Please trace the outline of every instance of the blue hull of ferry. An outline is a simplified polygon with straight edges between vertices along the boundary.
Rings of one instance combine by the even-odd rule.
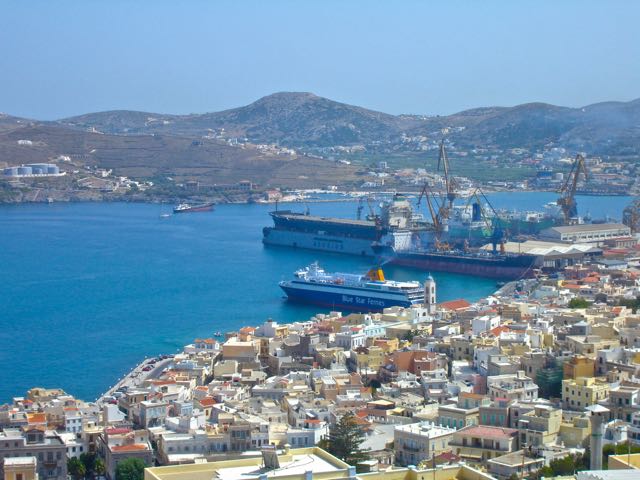
[[[406,307],[411,307],[411,302],[405,299],[400,299],[376,298],[360,294],[359,292],[328,292],[312,291],[304,289],[293,288],[289,286],[281,286],[290,301],[305,303],[331,308],[361,312],[381,312],[383,309],[395,306]]]

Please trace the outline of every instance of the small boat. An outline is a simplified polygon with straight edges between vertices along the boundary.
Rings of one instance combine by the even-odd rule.
[[[195,205],[191,205],[187,203],[183,203],[176,206],[173,210],[174,213],[202,212],[211,211],[213,210],[214,202],[209,202],[211,203],[207,203]]]
[[[162,213],[164,214],[160,214],[160,218],[167,218],[171,217],[171,214],[167,213]]]

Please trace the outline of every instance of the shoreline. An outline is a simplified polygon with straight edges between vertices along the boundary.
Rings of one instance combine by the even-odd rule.
[[[291,199],[275,201],[269,201],[263,200],[257,201],[250,198],[232,201],[221,197],[193,197],[177,198],[155,197],[148,198],[106,197],[96,198],[98,197],[54,199],[50,201],[47,196],[42,200],[35,200],[23,199],[15,201],[0,200],[0,206],[25,205],[76,204],[83,203],[126,203],[160,205],[173,205],[183,202],[194,202],[211,201],[218,205],[247,205],[251,204],[268,205],[295,203],[301,203],[342,202],[356,202],[362,197],[368,196],[401,194],[406,195],[419,195],[419,191],[409,190],[390,190],[368,191],[351,190],[337,191],[298,190],[302,192],[312,192],[318,195],[340,195],[344,197],[333,199],[307,198]],[[508,193],[518,194],[529,193],[533,194],[552,193],[558,194],[555,190],[520,190],[491,188],[482,190],[487,195],[502,193]],[[629,193],[588,192],[590,193],[576,193],[580,197],[634,198],[638,196]]]
[[[159,354],[158,356],[144,359],[141,363],[137,364],[127,373],[112,386],[96,398],[95,402],[98,406],[102,406],[105,402],[110,403],[106,400],[116,392],[123,387],[129,388],[138,386],[148,379],[156,377],[163,371],[164,367],[171,363],[174,359],[174,355]],[[149,366],[153,367],[147,371],[143,369]]]

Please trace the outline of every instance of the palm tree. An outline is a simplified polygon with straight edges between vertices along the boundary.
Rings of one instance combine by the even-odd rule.
[[[106,469],[104,462],[101,458],[97,457],[95,461],[94,468],[94,472],[96,476],[100,478],[104,476]]]
[[[71,457],[67,462],[67,466],[68,472],[71,476],[77,480],[80,480],[84,478],[87,472],[85,467],[83,463],[76,457]]]

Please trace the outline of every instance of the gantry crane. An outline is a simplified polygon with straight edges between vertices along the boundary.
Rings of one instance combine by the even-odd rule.
[[[478,205],[480,217],[486,228],[490,233],[490,237],[494,254],[500,246],[500,253],[504,253],[505,249],[505,241],[506,233],[502,224],[502,220],[497,212],[482,190],[478,188],[473,193],[468,201],[467,206],[474,200]],[[483,201],[490,209],[492,214],[489,215],[483,205]]]
[[[557,201],[558,206],[561,208],[563,216],[564,224],[568,225],[575,221],[578,213],[577,210],[577,204],[575,198],[578,183],[581,172],[582,173],[586,182],[588,175],[585,160],[581,154],[577,154],[570,171],[563,185],[559,191],[560,195]]]

